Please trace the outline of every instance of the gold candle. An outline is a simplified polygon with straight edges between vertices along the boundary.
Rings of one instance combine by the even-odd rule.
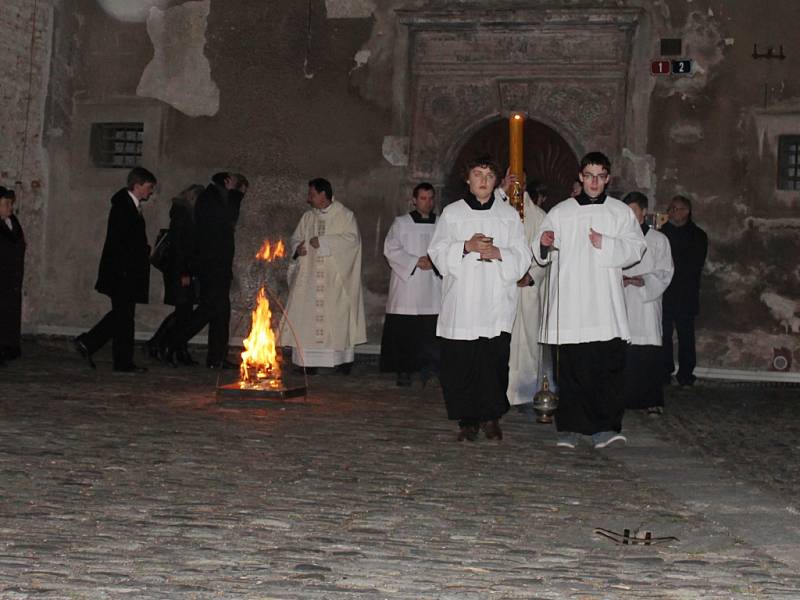
[[[511,204],[518,210],[520,216],[524,221],[524,205],[522,183],[524,178],[523,153],[524,117],[518,113],[513,113],[509,119],[509,161],[510,173],[517,177],[517,184],[515,184],[510,195]]]

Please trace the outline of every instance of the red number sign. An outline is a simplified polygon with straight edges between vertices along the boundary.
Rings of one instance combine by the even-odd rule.
[[[670,74],[672,70],[672,66],[670,60],[661,60],[657,61],[651,61],[651,74],[656,75],[665,75]]]

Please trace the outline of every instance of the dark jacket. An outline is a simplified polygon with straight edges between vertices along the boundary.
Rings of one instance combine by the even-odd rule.
[[[214,283],[228,284],[232,277],[232,268],[235,251],[234,230],[239,211],[242,195],[234,190],[229,191],[212,183],[197,198],[195,209],[195,238],[194,269],[201,277],[212,279]]]
[[[147,303],[149,294],[149,275],[150,271],[149,256],[150,250],[147,239],[144,219],[136,208],[135,204],[127,189],[123,188],[112,197],[106,237],[100,261],[97,281],[95,290],[108,296],[140,303]]]
[[[699,296],[701,275],[708,249],[708,241],[706,233],[690,219],[686,224],[680,227],[675,226],[668,222],[662,226],[661,232],[669,239],[674,266],[674,274],[670,284],[664,294],[662,302],[664,311],[674,314],[694,316],[699,314]]]
[[[192,286],[185,287],[181,285],[181,277],[193,275],[191,263],[194,249],[194,224],[191,206],[173,201],[170,211],[169,237],[170,241],[167,267],[164,273],[164,282],[165,290],[164,303],[174,306],[178,304],[194,303],[195,299]]]
[[[15,216],[11,215],[13,230],[9,230],[4,221],[0,221],[0,350],[4,347],[18,347],[20,342],[21,304],[24,269],[24,259],[26,244],[23,232],[19,222]]]

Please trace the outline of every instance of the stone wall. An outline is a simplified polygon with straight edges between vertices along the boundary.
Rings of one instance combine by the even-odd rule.
[[[800,85],[794,77],[800,58],[791,44],[800,7],[774,0],[754,4],[748,0],[642,0],[591,3],[591,12],[573,0],[525,3],[524,10],[510,11],[511,2],[496,0],[473,11],[464,2],[381,0],[320,0],[258,4],[215,0],[150,0],[145,11],[119,0],[67,0],[38,4],[34,53],[29,55],[33,1],[8,0],[0,21],[4,58],[12,74],[4,95],[0,156],[3,182],[22,181],[21,217],[32,234],[26,286],[26,329],[72,331],[90,325],[107,307],[107,300],[92,291],[110,195],[123,184],[124,171],[94,168],[89,156],[89,129],[96,120],[135,120],[145,122],[145,165],[159,176],[159,198],[145,210],[150,237],[166,224],[171,195],[221,169],[244,171],[253,184],[243,209],[237,239],[234,326],[245,312],[258,285],[266,279],[280,296],[285,292],[284,266],[260,267],[249,259],[264,238],[286,237],[304,208],[305,182],[313,175],[332,180],[337,198],[356,211],[364,242],[364,270],[370,343],[378,343],[388,277],[380,246],[393,217],[405,210],[408,187],[420,173],[447,174],[469,123],[430,130],[425,120],[438,97],[412,68],[416,50],[412,24],[422,13],[451,19],[471,13],[482,23],[462,23],[463,35],[448,33],[447,54],[457,63],[477,30],[501,32],[523,12],[529,15],[528,29],[545,32],[560,13],[572,26],[555,59],[575,67],[584,35],[592,25],[613,32],[624,24],[628,46],[613,61],[623,69],[615,78],[612,124],[593,116],[595,134],[581,128],[579,114],[560,120],[532,95],[543,88],[513,80],[494,86],[483,107],[468,106],[478,119],[500,118],[508,99],[530,91],[528,107],[581,151],[596,143],[608,143],[620,190],[641,189],[662,209],[675,192],[695,198],[695,220],[708,231],[711,242],[700,322],[700,363],[712,366],[768,370],[776,348],[788,348],[794,371],[800,370],[800,273],[797,266],[800,193],[775,189],[777,136],[800,132]],[[683,57],[695,61],[692,76],[652,76],[648,70],[663,37],[683,39]],[[164,314],[160,281],[154,276],[150,305],[137,312],[137,330],[151,331]],[[786,60],[752,59],[753,43],[764,49],[784,43]],[[540,76],[555,80],[559,65],[539,61]],[[465,114],[457,96],[440,121]],[[525,48],[512,44],[496,58],[527,56]],[[425,156],[418,141],[426,135],[438,151]],[[18,174],[23,139],[28,139],[24,173]],[[19,129],[24,113],[30,114],[27,134]],[[593,57],[604,68],[602,44]],[[28,80],[32,81],[30,112],[27,107]],[[447,79],[434,84],[447,91]]]

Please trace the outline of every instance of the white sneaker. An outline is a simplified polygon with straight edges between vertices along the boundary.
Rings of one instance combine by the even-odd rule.
[[[606,431],[593,434],[594,448],[597,449],[601,449],[613,444],[624,445],[627,443],[627,438],[620,433],[612,431]]]
[[[563,432],[558,435],[557,447],[561,447],[566,448],[573,449],[577,446],[578,440],[578,435],[573,432]]]

